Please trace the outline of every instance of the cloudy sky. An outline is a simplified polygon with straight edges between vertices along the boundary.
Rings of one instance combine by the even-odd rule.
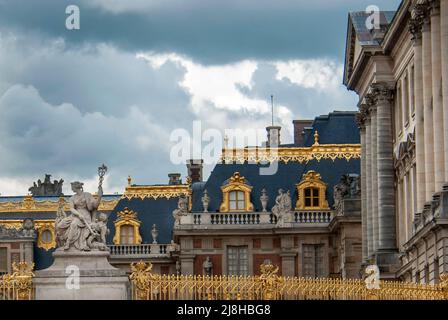
[[[170,152],[175,142],[169,140],[173,130],[183,129],[191,133],[194,120],[199,120],[203,129],[260,128],[270,124],[270,94],[275,96],[275,121],[283,127],[282,142],[292,142],[292,120],[310,118],[336,110],[355,110],[356,96],[341,85],[348,11],[364,10],[368,5],[375,4],[382,10],[396,10],[400,0],[86,0],[0,0],[0,195],[24,195],[31,184],[46,173],[66,180],[64,191],[68,193],[69,180],[83,180],[90,191],[96,184],[96,168],[104,161],[110,168],[105,186],[106,192],[122,192],[129,173],[137,184],[166,183],[168,172],[186,173],[185,166],[170,162]],[[66,6],[74,4],[80,8],[80,30],[66,30]]]

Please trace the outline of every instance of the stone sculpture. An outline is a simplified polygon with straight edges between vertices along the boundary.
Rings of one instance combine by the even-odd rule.
[[[272,208],[272,212],[277,219],[277,225],[281,225],[286,222],[289,222],[289,218],[291,214],[292,208],[292,202],[289,189],[285,194],[282,188],[278,192],[279,194],[276,198],[274,207]]]
[[[103,194],[102,183],[107,167],[103,165],[99,169],[99,176],[98,197],[95,197],[91,194],[83,191],[83,183],[78,181],[72,182],[71,185],[72,189],[75,194],[69,199],[70,211],[71,215],[66,215],[61,204],[58,211],[56,227],[57,241],[66,250],[86,251],[95,250],[107,250],[105,236],[108,231],[106,226],[107,216],[103,214],[98,215],[97,211]]]
[[[260,201],[262,205],[262,212],[267,212],[267,206],[269,198],[267,194],[267,192],[265,188],[263,188],[261,192],[262,193],[260,197]]]
[[[209,256],[207,256],[206,259],[203,264],[204,275],[211,276],[212,276],[213,265],[212,261],[211,261]]]
[[[157,228],[156,224],[153,224],[152,228],[151,233],[153,240],[152,244],[156,244],[158,243],[157,240],[159,233],[157,229]]]
[[[173,216],[175,220],[175,224],[178,225],[180,222],[181,217],[187,215],[188,213],[188,200],[186,197],[182,196],[180,196],[178,202],[178,208],[173,211]]]
[[[51,175],[49,174],[45,174],[45,178],[43,184],[40,178],[37,182],[33,182],[33,186],[32,186],[27,190],[34,196],[61,196],[63,195],[62,190],[64,180],[62,179],[58,180],[60,181],[54,180],[52,184],[51,180]]]
[[[204,211],[202,212],[207,213],[208,213],[208,209],[210,201],[210,196],[209,198],[207,190],[204,190],[203,197],[201,198],[203,206]]]

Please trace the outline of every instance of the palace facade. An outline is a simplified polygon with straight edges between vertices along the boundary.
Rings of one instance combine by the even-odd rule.
[[[363,263],[367,264],[373,261],[380,266],[382,277],[426,283],[438,283],[440,273],[448,271],[448,46],[448,0],[403,0],[396,12],[381,12],[380,28],[368,30],[365,22],[369,15],[364,12],[353,12],[349,14],[344,78],[344,84],[359,95],[359,110],[358,121],[361,132],[362,155],[361,168],[363,239]]]
[[[201,159],[187,162],[187,177],[183,182],[179,173],[169,174],[169,183],[161,185],[135,185],[130,177],[122,195],[103,196],[99,210],[108,214],[110,262],[115,266],[129,271],[130,264],[141,260],[153,263],[153,272],[165,274],[257,275],[261,264],[268,260],[279,267],[281,276],[360,278],[361,266],[361,207],[359,178],[361,149],[355,112],[334,112],[313,120],[294,121],[294,144],[281,144],[281,127],[267,127],[268,138],[266,146],[223,150],[221,159],[206,180],[203,176]],[[28,195],[23,197],[0,197],[0,272],[11,272],[11,263],[15,261],[35,262],[36,269],[44,269],[52,264],[52,253],[56,247],[55,220],[58,209],[69,212],[67,195],[38,196]],[[277,170],[263,172],[270,164],[278,165]],[[40,184],[34,190],[41,191]]]

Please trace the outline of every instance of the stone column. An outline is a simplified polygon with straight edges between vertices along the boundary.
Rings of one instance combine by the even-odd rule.
[[[396,251],[396,226],[394,181],[395,177],[394,171],[393,156],[392,127],[392,115],[391,110],[392,90],[385,84],[374,84],[372,89],[377,107],[377,155],[378,189],[378,208],[379,232],[378,251],[383,251],[387,252]]]
[[[367,230],[368,258],[373,254],[373,229],[372,198],[372,174],[371,176],[372,161],[371,154],[372,156],[371,143],[371,127],[370,118],[368,117],[365,124],[366,125],[365,146],[366,152],[365,156],[366,178],[366,210]]]
[[[365,124],[367,116],[367,105],[361,105],[359,113],[357,118],[360,131],[361,153],[361,208],[362,230],[362,263],[367,263],[369,255],[368,252],[368,237],[367,230],[368,226],[367,213],[367,193],[366,184],[367,180],[366,175],[367,168],[366,163],[366,126]]]
[[[415,107],[415,127],[416,135],[415,139],[416,145],[416,189],[417,205],[416,212],[422,212],[426,196],[425,171],[424,130],[423,103],[422,52],[422,36],[421,32],[422,26],[422,14],[419,9],[413,11],[414,18],[410,20],[409,29],[413,36],[414,64],[414,89],[415,101],[414,99]]]
[[[372,185],[372,209],[373,231],[373,249],[375,253],[378,250],[379,242],[379,224],[378,201],[378,127],[377,110],[374,100],[370,105],[371,129],[371,155],[372,163],[371,167]]]
[[[434,158],[434,171],[435,191],[437,192],[441,191],[445,180],[444,142],[443,111],[441,87],[441,45],[440,38],[441,34],[440,25],[440,7],[438,1],[434,1],[432,5],[431,16],[431,55],[432,69],[432,89],[433,111],[433,116]]]
[[[442,86],[443,115],[444,137],[444,151],[445,173],[445,181],[448,182],[448,0],[440,0],[440,14],[441,36],[441,64]]]
[[[426,191],[425,202],[430,201],[435,190],[434,155],[434,138],[433,123],[432,100],[432,76],[431,53],[431,26],[427,17],[424,22],[422,30],[422,39],[423,55],[422,59],[423,81],[423,101],[424,109],[423,113],[424,121],[424,139],[425,161],[425,173]]]

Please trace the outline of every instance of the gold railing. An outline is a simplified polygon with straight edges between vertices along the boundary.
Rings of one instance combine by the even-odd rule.
[[[13,273],[4,275],[0,277],[0,300],[30,300],[34,299],[34,295],[33,280],[34,272],[33,274],[34,263],[29,264],[25,262],[14,263],[16,262],[12,263]]]
[[[137,300],[448,300],[448,278],[446,274],[441,275],[441,283],[436,285],[428,285],[388,281],[380,281],[380,289],[368,289],[364,281],[360,280],[327,279],[323,278],[315,279],[277,276],[278,268],[270,264],[264,264],[260,266],[261,276],[220,276],[184,275],[160,275],[151,273],[152,267],[151,263],[146,264],[142,261],[131,265],[132,274],[130,276],[132,292],[132,299]]]

